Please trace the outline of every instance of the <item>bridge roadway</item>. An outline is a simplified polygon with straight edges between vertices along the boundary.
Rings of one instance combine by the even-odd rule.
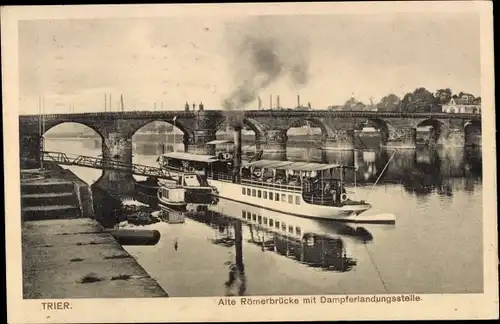
[[[276,116],[318,118],[330,116],[347,118],[351,117],[358,118],[360,117],[369,119],[374,118],[432,118],[441,119],[456,118],[476,120],[480,120],[481,114],[463,113],[457,113],[453,114],[447,113],[431,113],[409,112],[390,112],[368,111],[349,111],[327,110],[306,110],[284,109],[274,110],[269,109],[265,110],[248,110],[236,111],[240,113],[243,112],[244,118],[261,117],[271,117]],[[86,118],[123,119],[152,118],[160,120],[165,118],[170,119],[176,116],[179,118],[194,118],[199,115],[200,111],[171,110],[159,111],[153,111],[135,110],[137,111],[113,112],[94,112],[78,113],[48,114],[44,115],[46,120],[52,119],[71,120]],[[38,122],[38,115],[20,115],[20,120],[24,119],[29,121]],[[230,112],[225,112],[221,110],[204,110],[203,113],[211,115],[223,115]]]
[[[322,133],[321,147],[326,150],[351,150],[355,148],[355,130],[361,129],[368,124],[380,131],[382,147],[399,148],[416,148],[416,128],[423,126],[431,126],[429,145],[456,146],[481,146],[481,114],[413,113],[360,111],[305,110],[279,109],[281,110],[258,110],[224,111],[216,110],[97,112],[62,114],[49,114],[44,116],[45,132],[62,123],[72,122],[86,125],[95,131],[102,139],[102,159],[118,161],[124,165],[132,165],[132,137],[140,128],[153,121],[163,121],[173,124],[184,133],[183,139],[185,150],[192,153],[213,154],[215,149],[214,145],[207,145],[208,141],[216,140],[216,131],[237,121],[255,132],[256,148],[267,154],[286,154],[287,129],[303,126],[307,122],[321,129]],[[42,141],[39,128],[40,115],[21,115],[19,119],[21,160],[26,157],[40,161],[42,148]],[[116,170],[104,170],[104,176],[110,180],[119,182],[130,175]]]

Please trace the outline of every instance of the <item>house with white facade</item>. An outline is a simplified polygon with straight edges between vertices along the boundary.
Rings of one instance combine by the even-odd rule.
[[[480,98],[476,98],[469,94],[463,94],[461,97],[451,98],[448,103],[442,105],[442,112],[447,113],[464,113],[481,114],[481,102]]]

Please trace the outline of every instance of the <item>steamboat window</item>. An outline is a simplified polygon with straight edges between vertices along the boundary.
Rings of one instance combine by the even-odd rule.
[[[273,200],[273,196],[274,196],[273,192],[269,192],[269,200]]]
[[[257,193],[257,197],[260,198],[261,198],[262,194],[261,190],[258,190]]]
[[[294,230],[293,226],[288,226],[288,229],[289,233],[293,233],[294,231]]]
[[[275,201],[279,201],[279,193],[275,193]]]
[[[266,199],[267,199],[267,191],[263,191],[263,198]]]
[[[252,220],[255,221],[256,221],[257,217],[256,218],[256,214],[252,214]]]
[[[301,234],[301,230],[300,227],[296,227],[295,230],[296,234],[299,235]]]
[[[262,224],[262,216],[258,215],[258,223],[261,224]]]
[[[281,228],[283,231],[286,231],[287,225],[286,227],[286,223],[282,223]]]
[[[282,202],[286,202],[286,194],[281,194],[281,200]]]
[[[251,191],[250,188],[247,188],[247,195],[250,196],[251,195]]]
[[[300,196],[295,196],[295,203],[298,205],[300,205]]]
[[[269,226],[273,226],[274,224],[274,223],[273,219],[269,219]]]
[[[264,217],[263,220],[265,225],[269,224],[268,223],[268,221],[267,217]]]
[[[242,194],[245,195],[246,194],[246,190],[243,186],[242,188]]]
[[[280,222],[278,221],[275,222],[275,226],[278,230],[280,227]]]
[[[245,219],[246,219],[246,211],[242,211],[242,218]]]
[[[291,204],[293,204],[293,196],[292,195],[288,195],[288,202]]]
[[[256,190],[254,189],[252,189],[252,196],[255,197],[256,195]]]

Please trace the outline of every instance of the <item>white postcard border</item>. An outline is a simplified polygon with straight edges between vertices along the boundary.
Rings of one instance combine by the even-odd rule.
[[[498,306],[496,178],[496,166],[493,46],[493,22],[492,3],[485,1],[411,2],[320,3],[212,5],[169,5],[83,6],[28,7],[2,7],[2,70],[4,94],[3,99],[5,202],[8,319],[9,323],[92,322],[134,322],[138,321],[161,322],[191,321],[198,322],[221,321],[266,321],[394,319],[447,319],[498,318]],[[61,311],[43,311],[41,307],[42,300],[22,300],[20,197],[18,127],[18,83],[17,22],[24,19],[121,17],[126,16],[156,17],[173,15],[260,14],[318,14],[336,13],[357,14],[407,11],[452,12],[475,11],[481,16],[481,63],[483,115],[482,121],[483,159],[484,294],[474,294],[418,295],[422,300],[418,302],[398,303],[362,303],[290,305],[228,306],[218,306],[219,298],[92,299],[69,299],[72,309]],[[238,304],[241,297],[234,297]],[[300,299],[308,296],[295,296]],[[330,297],[346,297],[344,295]]]

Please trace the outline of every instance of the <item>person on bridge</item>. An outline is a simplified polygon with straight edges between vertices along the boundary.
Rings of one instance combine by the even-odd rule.
[[[185,111],[189,111],[190,107],[188,103],[189,102],[186,102],[185,107]]]

